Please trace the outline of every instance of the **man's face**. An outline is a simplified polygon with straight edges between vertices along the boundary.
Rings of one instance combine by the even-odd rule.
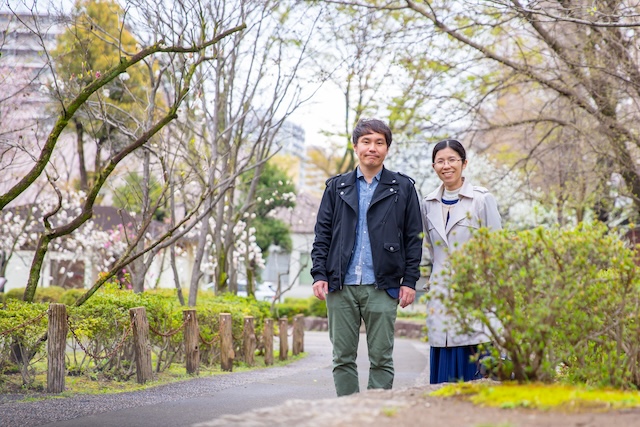
[[[363,135],[357,140],[357,144],[354,146],[354,150],[359,160],[361,168],[373,170],[379,169],[382,165],[385,158],[388,152],[388,148],[384,134],[378,133],[371,133]]]

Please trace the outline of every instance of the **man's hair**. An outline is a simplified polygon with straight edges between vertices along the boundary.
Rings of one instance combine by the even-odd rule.
[[[383,134],[388,148],[392,142],[392,134],[390,129],[387,124],[377,119],[360,119],[354,129],[352,135],[352,141],[354,146],[356,146],[359,139],[362,136],[374,133],[378,133]]]

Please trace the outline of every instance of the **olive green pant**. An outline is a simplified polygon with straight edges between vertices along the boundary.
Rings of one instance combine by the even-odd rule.
[[[385,290],[378,290],[372,285],[344,286],[342,291],[330,292],[327,296],[328,324],[330,336],[333,347],[333,376],[337,395],[342,396],[360,392],[356,361],[361,323],[365,324],[370,367],[369,372],[368,389],[392,389],[394,374],[393,358],[394,332],[398,301],[389,296]]]

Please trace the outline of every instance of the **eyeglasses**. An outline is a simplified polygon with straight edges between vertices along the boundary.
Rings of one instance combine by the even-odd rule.
[[[455,162],[459,161],[463,161],[462,160],[461,158],[456,158],[450,157],[452,158],[444,159],[439,159],[432,165],[439,167],[443,167],[447,162],[449,165],[453,165]]]

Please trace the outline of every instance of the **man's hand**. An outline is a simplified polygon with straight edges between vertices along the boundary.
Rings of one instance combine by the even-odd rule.
[[[402,286],[400,287],[399,296],[399,302],[401,307],[404,308],[414,302],[416,292],[415,289],[410,288],[406,286]]]
[[[326,295],[328,292],[328,283],[329,282],[320,280],[315,282],[312,287],[313,289],[314,294],[317,298],[321,300],[325,300],[326,299]]]

